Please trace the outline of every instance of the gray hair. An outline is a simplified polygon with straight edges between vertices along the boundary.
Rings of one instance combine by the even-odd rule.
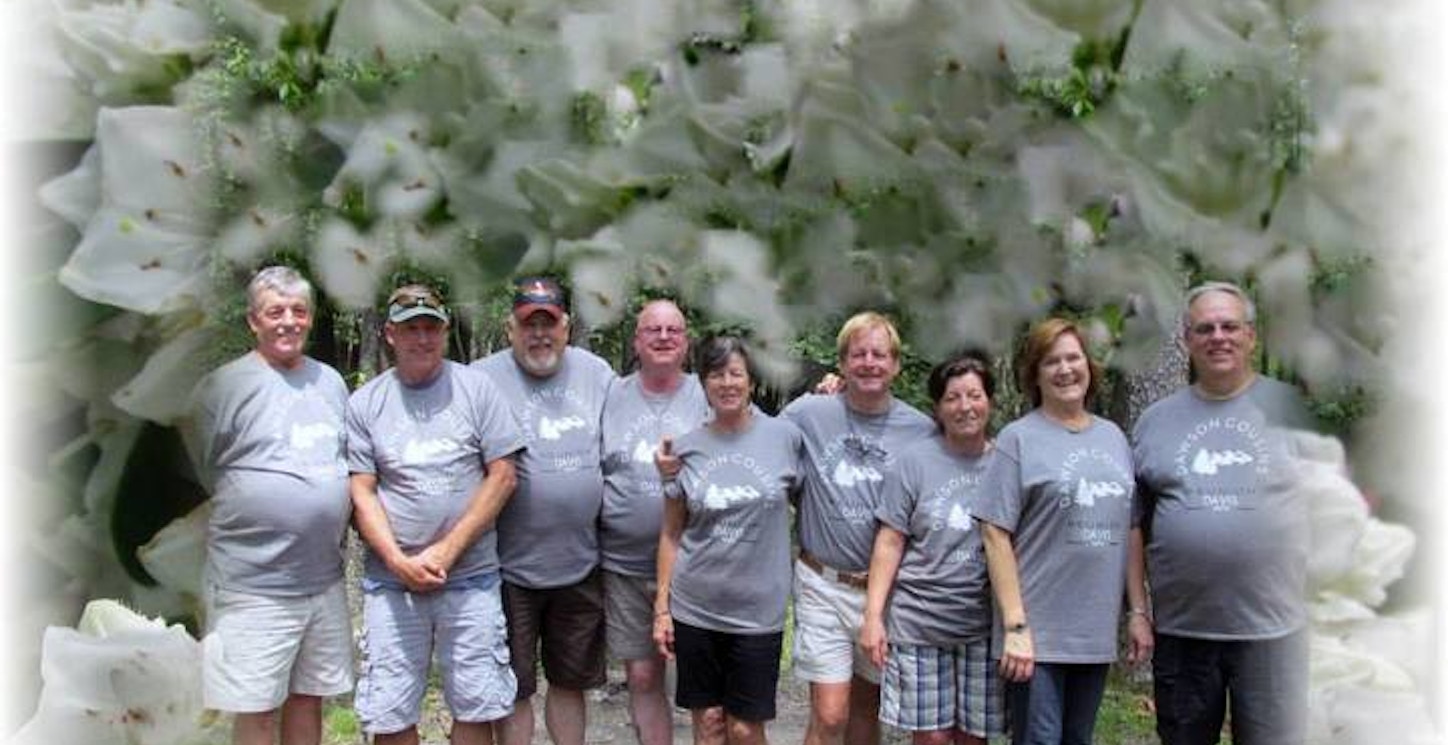
[[[1181,317],[1181,327],[1184,335],[1189,331],[1190,319],[1190,309],[1195,301],[1201,296],[1210,292],[1221,292],[1235,297],[1240,301],[1244,309],[1246,324],[1255,325],[1256,319],[1256,309],[1255,304],[1245,291],[1236,284],[1220,281],[1207,281],[1193,287],[1187,291]]]
[[[260,298],[262,293],[269,290],[285,297],[303,297],[309,308],[314,306],[313,290],[311,284],[301,274],[291,267],[277,265],[263,268],[254,275],[247,287],[248,313],[257,313],[260,309]]]

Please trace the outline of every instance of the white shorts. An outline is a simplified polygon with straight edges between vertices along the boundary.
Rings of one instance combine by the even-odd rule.
[[[418,724],[432,660],[436,655],[444,699],[455,721],[474,723],[493,721],[512,714],[518,684],[512,671],[499,585],[495,578],[487,588],[468,586],[422,593],[387,588],[366,591],[363,602],[362,672],[354,704],[363,729],[369,735],[397,733]]]
[[[282,705],[289,694],[332,696],[351,692],[353,685],[353,666],[351,622],[341,581],[319,594],[299,596],[264,596],[207,585],[206,599],[208,631],[203,641],[203,699],[206,707],[231,713],[253,713],[273,711]]]
[[[808,682],[823,683],[846,683],[856,676],[873,683],[879,683],[879,671],[858,644],[865,600],[865,591],[823,577],[810,567],[796,561],[794,572],[794,606],[793,667],[797,677]]]

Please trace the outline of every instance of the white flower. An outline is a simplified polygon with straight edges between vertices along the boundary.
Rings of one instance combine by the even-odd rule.
[[[458,48],[463,39],[456,26],[420,0],[342,0],[330,36],[327,53],[333,55],[401,63],[416,59],[430,53],[448,51]]]
[[[145,313],[164,313],[192,305],[202,293],[209,263],[208,247],[210,228],[204,205],[212,184],[201,168],[201,151],[190,115],[173,107],[135,107],[102,110],[98,118],[96,160],[84,160],[78,169],[51,186],[50,198],[70,218],[90,212],[82,240],[60,272],[61,282],[81,297]],[[90,211],[90,198],[98,193],[98,207]]]
[[[15,745],[195,745],[224,742],[222,728],[212,726],[216,719],[203,711],[201,697],[201,645],[179,625],[167,627],[161,620],[144,618],[112,600],[96,600],[88,604],[76,629],[50,627],[44,635],[41,673],[44,686],[35,715],[9,741]]]

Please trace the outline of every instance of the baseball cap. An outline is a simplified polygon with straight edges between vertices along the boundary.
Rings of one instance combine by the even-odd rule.
[[[399,323],[422,316],[430,316],[447,324],[450,320],[448,311],[434,291],[429,287],[422,285],[406,285],[394,291],[388,301],[387,320],[392,323]]]
[[[544,311],[556,320],[562,317],[566,311],[566,301],[564,292],[556,280],[546,277],[524,277],[514,282],[513,309],[514,318],[525,320],[535,312]]]

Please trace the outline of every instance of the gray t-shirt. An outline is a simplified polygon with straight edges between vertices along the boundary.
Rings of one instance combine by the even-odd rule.
[[[939,434],[902,451],[896,470],[887,476],[877,516],[879,522],[906,535],[905,548],[887,608],[887,624],[890,640],[904,643],[948,646],[988,637],[992,624],[992,607],[987,570],[979,530],[972,520],[981,480],[993,454],[966,456],[951,451]]]
[[[222,587],[261,595],[292,596],[318,593],[341,579],[343,563],[342,544],[351,510],[343,445],[343,419],[347,396],[345,384],[334,369],[307,357],[296,370],[275,369],[256,353],[249,353],[218,368],[201,382],[196,392],[200,469],[213,494],[214,507],[208,526],[208,577]]]
[[[805,451],[804,467],[805,481],[800,505],[799,536],[801,548],[825,564],[839,570],[858,572],[868,570],[875,532],[875,512],[886,474],[896,467],[896,455],[905,447],[929,436],[936,430],[933,421],[906,403],[893,399],[886,414],[870,415],[849,411],[843,394],[825,395],[806,394],[789,404],[780,415],[798,426],[804,435]]]
[[[378,496],[400,549],[410,556],[443,538],[464,514],[486,473],[485,463],[517,453],[524,444],[498,391],[484,376],[457,363],[445,360],[437,376],[421,386],[409,386],[399,379],[394,368],[381,374],[353,393],[347,409],[348,465],[353,473],[376,474]],[[461,555],[448,575],[448,586],[499,568],[495,531],[488,529]],[[402,584],[369,549],[365,568],[367,578],[386,585]]]
[[[688,513],[670,584],[671,614],[679,621],[702,628],[729,633],[765,633],[782,631],[792,578],[789,527],[790,498],[800,484],[801,433],[791,424],[755,411],[752,426],[740,433],[717,434],[706,427],[689,432],[676,443],[676,451],[683,464],[678,479]]]
[[[987,470],[981,489],[976,518],[1012,532],[1022,594],[1037,661],[1061,663],[1101,663],[1115,660],[1118,621],[1124,591],[1125,569],[1134,485],[1130,448],[1124,435],[1114,423],[1096,416],[1085,430],[1073,432],[1035,409],[1003,429],[997,441],[997,454]]]
[[[606,395],[616,376],[604,360],[584,350],[568,345],[558,371],[546,378],[536,378],[523,371],[508,348],[474,362],[472,366],[486,374],[503,393],[527,445],[518,460],[518,488],[498,520],[498,544],[504,580],[528,588],[564,587],[582,581],[599,564],[598,519],[603,498],[600,431],[601,414]]]
[[[1265,639],[1283,636],[1304,626],[1309,521],[1306,500],[1294,490],[1290,448],[1281,426],[1302,426],[1307,418],[1297,391],[1277,381],[1260,377],[1246,392],[1229,400],[1206,400],[1187,387],[1157,402],[1142,414],[1132,434],[1140,499],[1137,513],[1148,532],[1147,557],[1156,628],[1161,633],[1207,639]]]
[[[662,519],[661,483],[654,462],[654,454],[663,436],[676,437],[701,425],[710,414],[700,383],[694,375],[685,375],[678,387],[668,395],[656,396],[645,392],[636,373],[619,380],[609,392],[603,409],[602,428],[603,468],[605,491],[599,530],[602,565],[607,570],[631,576],[651,577],[655,575],[658,540]]]

